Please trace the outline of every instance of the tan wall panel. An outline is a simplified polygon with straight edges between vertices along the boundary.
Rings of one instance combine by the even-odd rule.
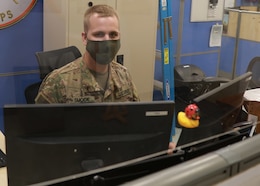
[[[240,38],[243,39],[260,42],[260,13],[241,13],[241,21],[240,34]]]

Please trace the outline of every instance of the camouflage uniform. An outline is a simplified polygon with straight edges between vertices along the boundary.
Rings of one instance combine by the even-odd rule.
[[[113,102],[136,101],[140,101],[139,97],[138,97],[136,88],[128,71],[125,67],[115,62],[110,63],[109,75],[107,85],[107,89],[105,90],[98,84],[93,75],[81,58],[80,58],[69,64],[61,68],[53,71],[48,77],[46,77],[41,86],[38,94],[35,100],[36,103],[76,103],[99,102]]]

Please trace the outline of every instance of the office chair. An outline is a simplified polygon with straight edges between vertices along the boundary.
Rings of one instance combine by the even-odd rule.
[[[26,100],[27,104],[33,104],[35,103],[34,99],[35,99],[38,93],[38,91],[40,87],[42,81],[41,81],[34,83],[26,87],[24,93]]]
[[[256,56],[258,57],[254,57],[249,63],[247,70],[248,73],[248,71],[252,72],[252,78],[249,83],[248,89],[260,88],[260,73],[259,75],[260,67],[260,56]]]
[[[221,77],[207,77],[203,71],[198,66],[191,64],[184,64],[182,65],[176,65],[174,68],[174,76],[175,98],[176,102],[181,102],[185,105],[189,104],[193,99],[217,87],[222,83],[225,83],[231,80]],[[160,82],[156,80],[154,80],[154,91],[153,100],[159,100],[163,99],[162,86],[163,88],[162,82]]]
[[[220,86],[221,83],[225,83],[229,81],[229,79],[221,77],[207,77],[203,71],[198,66],[191,64],[184,64],[182,65],[176,65],[174,68],[175,93],[175,97],[179,98],[188,103],[195,98],[219,86]]]
[[[32,84],[25,88],[25,92],[24,92],[27,104],[34,104],[35,102],[34,100],[38,93],[39,88],[43,79],[51,72],[56,69],[61,67],[69,63],[82,56],[81,53],[77,47],[73,46],[63,48],[49,51],[36,52],[35,54],[39,65],[40,77],[41,81],[36,83]]]
[[[70,46],[63,48],[49,51],[37,52],[36,51],[36,56],[39,66],[40,74],[40,78],[43,80],[46,76],[48,74],[54,70],[63,66],[69,63],[82,56],[78,48],[74,46]]]

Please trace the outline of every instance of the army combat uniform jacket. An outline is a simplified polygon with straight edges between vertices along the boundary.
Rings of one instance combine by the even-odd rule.
[[[40,87],[39,92],[35,100],[36,103],[77,103],[100,102],[113,102],[136,101],[140,101],[139,97],[138,97],[136,88],[128,71],[125,67],[113,61],[110,65],[106,91],[100,86],[91,72],[81,58],[80,58],[60,68],[53,71],[50,75],[45,78]]]

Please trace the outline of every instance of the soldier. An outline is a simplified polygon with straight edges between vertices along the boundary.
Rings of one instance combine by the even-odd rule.
[[[84,31],[82,35],[83,44],[86,46],[86,50],[82,57],[54,71],[47,76],[40,87],[39,92],[35,100],[36,103],[76,103],[99,102],[112,102],[135,101],[140,101],[137,91],[130,74],[126,67],[123,66],[113,60],[120,47],[120,39],[119,20],[118,15],[114,9],[107,5],[94,5],[85,12],[84,19]]]
[[[41,86],[38,94],[35,100],[36,103],[77,103],[100,102],[112,102],[135,101],[140,101],[135,85],[127,68],[114,61],[113,60],[120,47],[120,39],[119,20],[118,15],[114,9],[107,5],[96,5],[86,10],[84,17],[84,31],[82,35],[83,44],[86,46],[86,50],[82,58],[80,58],[54,71],[46,77]],[[168,154],[172,153],[175,148],[175,143],[171,142],[169,144]]]

